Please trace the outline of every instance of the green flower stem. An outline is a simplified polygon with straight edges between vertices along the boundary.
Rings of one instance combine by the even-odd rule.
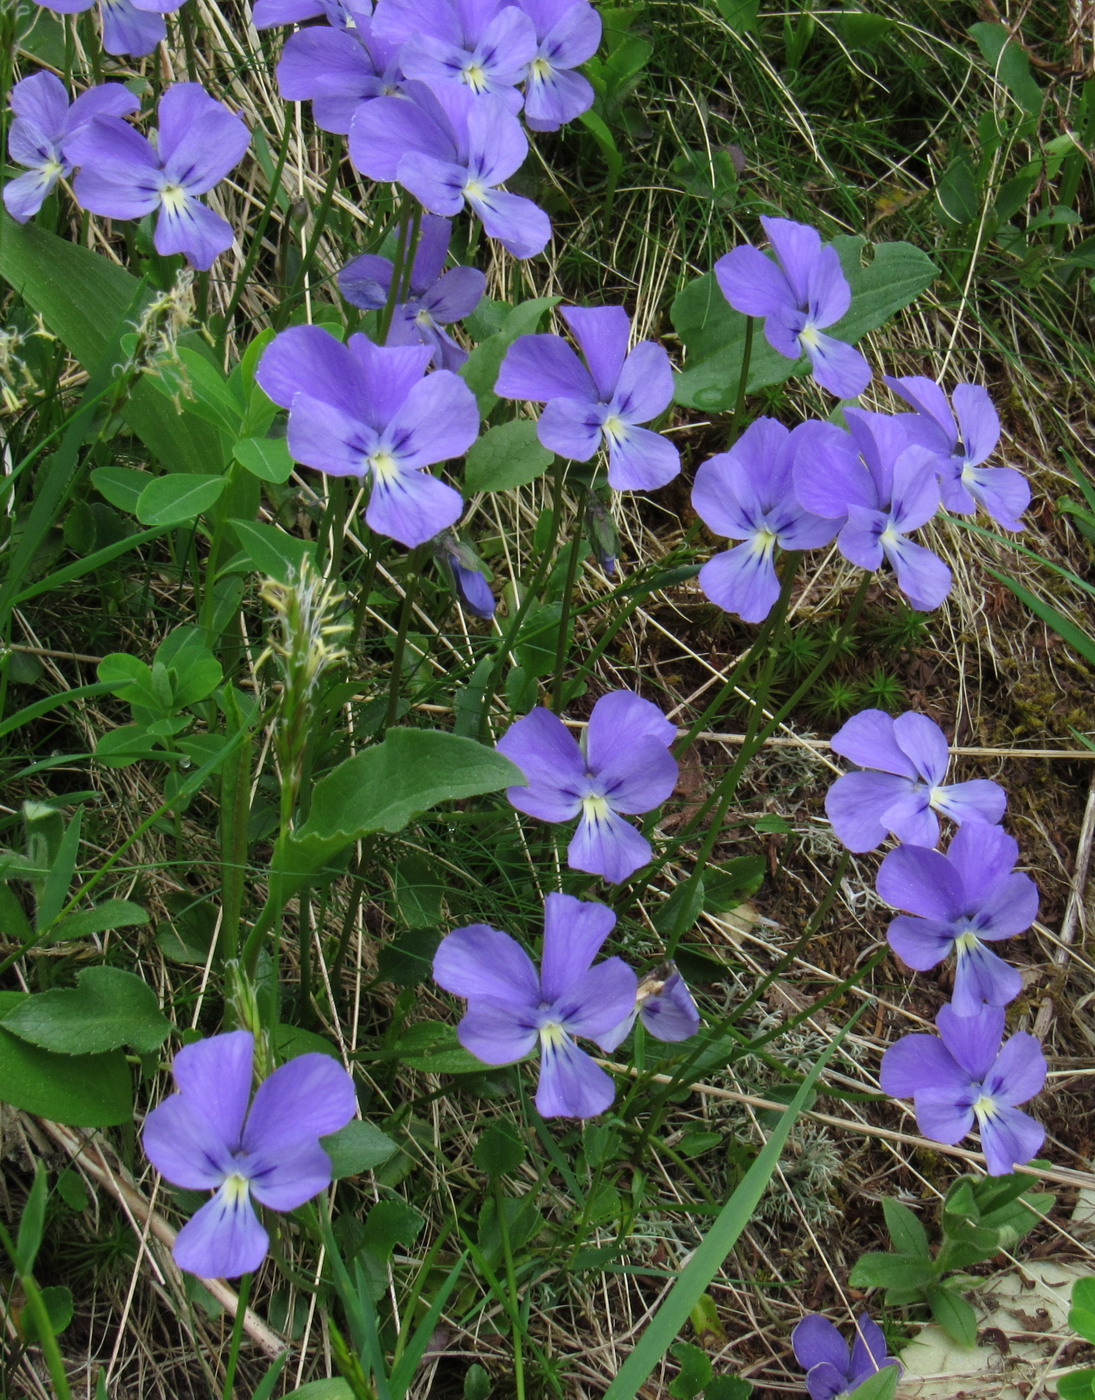
[[[288,102],[285,106],[285,112],[276,163],[268,195],[251,238],[245,262],[235,286],[225,314],[225,327],[230,326],[244,292],[249,284],[256,263],[261,253],[266,229],[277,201],[293,129],[294,105]],[[226,354],[231,343],[231,337],[226,335],[224,343]]]
[[[404,200],[400,209],[392,277],[387,300],[378,320],[377,343],[383,346],[386,342],[396,306],[409,290],[411,276],[421,229],[422,209],[417,201]]]
[[[562,500],[565,477],[565,465],[556,459],[552,476],[551,521],[550,531],[551,543],[542,553],[532,577],[502,636],[498,640],[494,663],[483,692],[480,714],[480,740],[486,742],[489,736],[489,722],[491,707],[501,681],[502,670],[519,634],[521,626],[538,595],[549,568],[558,536],[562,512]]]
[[[509,1311],[511,1319],[513,1343],[514,1383],[516,1400],[525,1400],[525,1381],[522,1339],[524,1328],[520,1313],[518,1286],[508,1223],[504,1208],[506,1204],[500,1179],[494,1182],[495,1205],[502,1246],[509,1299]]]
[[[253,1274],[247,1273],[239,1280],[237,1306],[230,1343],[221,1400],[233,1400],[235,1380]]]
[[[414,602],[417,595],[421,569],[425,554],[425,546],[417,546],[412,551],[409,559],[407,576],[404,587],[404,594],[394,646],[386,717],[379,738],[383,737],[383,732],[394,724],[397,718],[407,637],[413,613]]]
[[[306,270],[316,266],[316,249],[325,230],[338,184],[340,168],[340,157],[329,154],[330,173],[319,205],[316,211],[312,230],[309,236],[298,267],[274,318],[277,329],[283,329],[291,312]],[[288,111],[292,104],[287,104]]]
[[[747,320],[737,392],[733,414],[733,434],[735,441],[741,434],[745,402],[747,394],[748,380],[756,319],[750,315]]]
[[[552,710],[559,715],[564,707],[564,685],[567,650],[567,637],[570,618],[571,601],[577,575],[578,565],[585,544],[581,521],[583,505],[586,493],[584,488],[579,495],[575,533],[570,543],[562,599],[562,608],[557,635]]]

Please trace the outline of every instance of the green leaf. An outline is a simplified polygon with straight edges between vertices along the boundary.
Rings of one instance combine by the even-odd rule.
[[[969,30],[987,63],[993,67],[996,80],[1012,95],[1025,112],[1035,115],[1041,111],[1043,100],[1043,90],[1032,76],[1029,59],[1020,44],[1002,23],[980,22],[972,25]]]
[[[524,782],[521,771],[501,754],[472,740],[439,731],[402,728],[390,731],[384,740],[343,761],[315,786],[308,820],[280,854],[280,862],[286,874],[307,876],[319,870],[330,858],[374,831],[401,832],[419,814],[445,802],[496,791]]]
[[[1072,1306],[1068,1316],[1069,1325],[1089,1342],[1095,1345],[1095,1278],[1084,1278],[1076,1281],[1073,1288],[1071,1299]]]
[[[492,1179],[515,1172],[526,1158],[526,1149],[514,1124],[501,1120],[488,1125],[473,1148],[473,1159],[477,1167]]]
[[[459,1044],[455,1027],[442,1022],[426,1021],[415,1023],[403,1032],[395,1048],[401,1063],[407,1067],[430,1073],[443,1074],[483,1073],[485,1064]]]
[[[133,1113],[131,1073],[124,1055],[119,1051],[98,1055],[74,1056],[51,1054],[8,1033],[0,1019],[0,1099],[22,1110],[72,1126],[101,1127],[131,1122]],[[11,1004],[10,997],[21,1000],[22,994],[0,993],[0,1017]]]
[[[745,1175],[677,1276],[649,1323],[607,1389],[602,1400],[633,1400],[674,1340],[678,1338],[695,1305],[726,1260],[729,1253],[748,1224],[774,1172],[792,1126],[829,1059],[858,1018],[858,1013],[828,1046],[805,1080]]]
[[[714,412],[733,408],[736,397],[748,318],[729,307],[712,272],[688,284],[674,300],[671,311],[672,321],[687,350],[686,369],[676,377],[675,398],[682,405]],[[875,244],[873,261],[863,266],[862,253],[868,242],[863,236],[840,235],[832,240],[853,293],[849,312],[826,333],[854,344],[868,332],[878,328],[930,285],[938,270],[929,257],[913,245],[901,242]],[[808,372],[808,360],[791,361],[770,348],[758,323],[753,336],[748,383],[749,392],[782,382],[794,374]]]
[[[754,1394],[754,1386],[744,1378],[722,1375],[713,1378],[704,1391],[704,1400],[747,1400]]]
[[[460,371],[461,376],[476,395],[481,416],[486,418],[500,400],[494,389],[501,363],[510,345],[521,335],[535,332],[545,311],[554,306],[562,299],[558,295],[532,299],[521,303],[509,310],[498,332],[473,349]]]
[[[936,198],[942,214],[952,222],[959,225],[968,225],[980,218],[981,200],[977,180],[971,164],[966,155],[958,155],[946,167],[936,187]]]
[[[395,903],[401,918],[408,928],[421,930],[435,927],[441,919],[442,901],[445,891],[444,872],[437,864],[418,852],[411,852],[401,858],[395,868]]]
[[[379,978],[404,988],[422,985],[431,979],[433,959],[442,937],[439,928],[412,927],[398,935],[390,942],[381,946],[377,955],[377,974]]]
[[[372,1124],[363,1120],[353,1120],[337,1132],[321,1139],[321,1145],[331,1158],[333,1178],[339,1179],[360,1174],[372,1169],[386,1161],[397,1152],[397,1143]]]
[[[704,907],[705,881],[701,878],[685,880],[675,886],[669,896],[659,907],[653,917],[654,930],[667,939],[679,937],[693,925]]]
[[[20,1274],[32,1274],[43,1238],[47,1197],[47,1178],[45,1166],[40,1162],[36,1165],[34,1182],[28,1195],[20,1218],[16,1241],[16,1256],[13,1262]]]
[[[713,1378],[713,1369],[710,1359],[699,1347],[687,1342],[677,1342],[670,1349],[679,1367],[678,1375],[668,1385],[668,1394],[676,1400],[693,1400]]]
[[[937,1286],[926,1289],[926,1296],[933,1318],[958,1345],[967,1348],[975,1347],[977,1340],[977,1318],[972,1306],[951,1287]]]
[[[92,482],[103,497],[116,508],[135,516],[140,495],[153,478],[146,472],[122,467],[99,467],[90,472]]]
[[[897,1254],[902,1255],[930,1257],[928,1236],[918,1216],[908,1207],[892,1197],[883,1197],[883,1211],[891,1241]]]
[[[854,1287],[921,1288],[935,1281],[935,1271],[931,1261],[917,1255],[904,1255],[876,1252],[868,1252],[861,1256],[849,1275],[849,1283]]]
[[[890,1365],[870,1376],[852,1391],[847,1393],[846,1400],[892,1400],[896,1393],[900,1377],[899,1366]]]
[[[78,939],[119,928],[143,925],[149,923],[149,916],[143,907],[133,902],[121,899],[108,899],[92,908],[71,914],[53,924],[39,941],[43,943],[53,943]]]
[[[233,437],[239,433],[243,412],[242,405],[233,395],[219,367],[203,354],[194,349],[179,346],[176,360],[163,362],[151,380],[154,387],[174,402],[187,407],[190,412]]]
[[[286,482],[294,469],[294,461],[289,452],[286,438],[249,437],[241,439],[234,444],[233,451],[234,458],[253,474],[263,480],[277,484]]]
[[[730,30],[738,35],[758,32],[759,0],[717,0],[718,10]]]
[[[474,443],[467,454],[464,484],[467,493],[505,491],[528,483],[541,476],[554,459],[554,454],[543,447],[537,437],[537,424],[531,420],[521,419],[492,427]]]
[[[77,988],[52,990],[25,998],[2,1018],[3,1029],[34,1045],[57,1054],[78,1055],[96,1054],[127,1045],[145,1055],[158,1049],[172,1029],[160,1010],[156,994],[142,979],[127,971],[107,966],[88,967],[78,975]]]
[[[153,479],[143,491],[137,503],[137,519],[146,526],[171,526],[193,522],[216,502],[228,483],[224,475],[202,475],[187,473],[171,473]]]
[[[767,872],[767,861],[764,855],[758,854],[733,858],[719,866],[706,867],[703,878],[704,896],[704,908],[711,913],[726,913],[736,908],[760,889]]]
[[[1066,1373],[1057,1377],[1054,1382],[1060,1400],[1092,1400],[1095,1395],[1095,1369],[1086,1368]]]
[[[341,1378],[334,1377],[309,1382],[287,1394],[283,1400],[355,1400],[355,1393],[347,1381]]]
[[[109,259],[31,223],[19,225],[0,208],[0,279],[5,280],[41,316],[46,326],[91,373],[100,363],[142,288],[140,283],[127,271]],[[124,418],[158,460],[179,470],[200,473],[223,460],[219,432],[184,407],[181,413],[154,388],[148,376],[140,376],[122,406]],[[148,288],[145,301],[157,294]]]
[[[41,1301],[45,1309],[50,1329],[54,1337],[60,1335],[70,1324],[74,1315],[73,1295],[68,1287],[61,1285],[48,1285],[39,1290]],[[35,1316],[31,1308],[27,1307],[21,1312],[20,1327],[23,1338],[34,1346],[40,1342]]]
[[[298,576],[305,559],[314,559],[316,543],[291,537],[282,528],[261,522],[234,519],[229,522],[253,570],[286,585]]]

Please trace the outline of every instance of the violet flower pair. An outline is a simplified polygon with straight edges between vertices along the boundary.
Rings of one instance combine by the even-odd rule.
[[[524,949],[509,934],[480,923],[458,929],[443,938],[434,959],[434,977],[438,984],[469,1002],[457,1032],[462,1045],[486,1064],[499,1065],[521,1060],[540,1045],[541,1066],[535,1106],[543,1116],[590,1117],[605,1111],[614,1100],[615,1082],[575,1041],[575,1036],[591,1039],[607,1052],[622,1043],[638,1014],[654,1036],[667,1041],[681,1041],[696,1031],[700,1018],[686,986],[675,972],[661,984],[640,989],[634,972],[617,956],[592,965],[615,923],[615,914],[605,906],[555,892],[545,898],[543,952],[539,974]]]
[[[139,57],[150,54],[166,36],[165,14],[173,13],[181,7],[183,0],[101,0],[100,8],[102,23],[103,47],[110,55],[130,55]],[[40,0],[43,7],[58,13],[81,13],[91,8],[96,0]]]
[[[890,1366],[900,1367],[900,1363],[890,1355],[882,1330],[865,1312],[856,1318],[856,1331],[853,1346],[849,1347],[834,1324],[819,1313],[808,1315],[796,1326],[792,1334],[792,1345],[796,1359],[806,1371],[806,1384],[811,1400],[835,1400],[851,1393],[861,1384],[879,1371]]]
[[[580,743],[557,716],[539,707],[512,725],[496,746],[523,771],[528,785],[508,788],[506,798],[520,811],[549,822],[568,822],[579,816],[579,825],[568,847],[567,860],[571,868],[601,875],[614,884],[622,881],[653,858],[649,841],[619,814],[641,814],[660,806],[672,793],[679,768],[669,749],[677,731],[656,706],[625,689],[602,696],[596,703]]]
[[[352,1078],[336,1060],[322,1053],[305,1053],[276,1069],[251,1097],[254,1036],[240,1029],[186,1045],[176,1056],[173,1068],[177,1091],[146,1116],[142,1139],[145,1152],[160,1173],[178,1187],[215,1193],[178,1233],[173,1252],[179,1267],[205,1278],[234,1277],[258,1268],[268,1251],[269,1238],[254,1209],[252,1199],[275,1211],[293,1211],[331,1184],[331,1160],[318,1139],[342,1129],[355,1113],[356,1099]]]

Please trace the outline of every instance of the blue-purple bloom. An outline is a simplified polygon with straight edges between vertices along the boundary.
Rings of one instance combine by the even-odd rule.
[[[451,233],[450,221],[428,213],[422,217],[419,240],[411,269],[408,300],[396,303],[385,344],[392,345],[423,344],[432,347],[434,364],[454,372],[467,360],[467,352],[442,328],[472,313],[484,294],[486,278],[478,269],[462,266],[443,271]],[[362,254],[346,265],[338,274],[339,288],[348,301],[365,310],[378,310],[387,305],[394,269],[392,260],[375,254]]]
[[[28,168],[26,173],[9,181],[3,188],[3,200],[11,216],[23,224],[38,210],[59,179],[69,177],[73,168],[63,153],[64,142],[89,121],[98,116],[112,115],[120,117],[139,109],[140,100],[121,83],[107,83],[88,89],[70,104],[66,88],[53,73],[39,72],[16,83],[11,92],[10,104],[17,117],[10,127],[8,148],[11,161]]]
[[[433,542],[435,556],[447,569],[454,591],[464,607],[482,620],[492,619],[496,610],[496,601],[478,556],[451,531],[443,531]]]
[[[184,0],[101,0],[101,12],[104,50],[111,55],[146,56],[166,37],[166,25],[163,15],[179,9]],[[79,13],[91,8],[95,0],[48,0],[48,4],[40,0],[44,7],[58,13]]]
[[[356,1099],[352,1078],[336,1060],[323,1053],[306,1053],[277,1068],[260,1086],[251,1102],[254,1035],[242,1030],[214,1036],[182,1048],[174,1059],[174,1076],[178,1091],[147,1115],[143,1132],[143,1148],[157,1170],[174,1185],[191,1190],[212,1190],[216,1193],[179,1232],[173,1251],[179,1267],[205,1278],[234,1277],[258,1268],[267,1253],[269,1240],[250,1199],[277,1211],[293,1211],[331,1184],[331,1161],[318,1139],[341,1129],[355,1115]]]
[[[392,43],[401,45],[400,59],[405,75],[437,89],[455,83],[474,97],[492,96],[514,114],[520,111],[523,100],[517,88],[536,52],[536,37],[532,22],[520,6],[503,4],[503,0],[378,0],[373,29]]]
[[[1013,467],[988,468],[981,465],[995,450],[1000,436],[1000,420],[985,387],[965,382],[955,386],[949,406],[943,389],[934,381],[922,376],[883,377],[887,385],[915,409],[913,421],[920,441],[937,454],[943,506],[961,515],[975,512],[978,503],[1003,528],[1016,531],[1025,528],[1018,518],[1030,503],[1031,491],[1025,476]]]
[[[700,1016],[690,991],[681,974],[671,962],[638,984],[636,1002],[625,1019],[608,1033],[600,1037],[599,1044],[609,1053],[625,1040],[637,1018],[654,1038],[666,1042],[680,1042],[695,1034],[700,1024]]]
[[[653,850],[645,837],[617,814],[643,814],[667,800],[675,785],[679,765],[668,750],[677,732],[657,706],[626,689],[603,695],[595,704],[580,745],[558,717],[540,706],[513,724],[496,746],[524,772],[528,785],[507,789],[507,798],[518,810],[551,823],[581,818],[567,853],[569,867],[600,875],[618,884],[651,859]]]
[[[783,218],[761,217],[761,223],[770,239],[776,262],[751,245],[741,245],[720,258],[713,269],[720,287],[729,304],[745,315],[763,317],[765,337],[777,352],[795,361],[804,354],[810,359],[812,377],[824,388],[844,399],[859,396],[871,379],[871,368],[860,351],[821,332],[840,319],[850,307],[851,290],[834,247],[823,244],[816,229]]]
[[[608,483],[617,490],[648,490],[664,485],[681,471],[678,449],[659,433],[640,427],[666,409],[674,396],[672,368],[666,350],[652,341],[642,341],[629,352],[630,320],[622,306],[592,308],[565,307],[560,312],[582,350],[585,365],[560,336],[539,334],[519,337],[505,355],[494,390],[503,397],[547,404],[538,422],[538,439],[547,449],[575,461],[588,461],[603,444],[608,450]]]
[[[831,750],[869,771],[846,774],[831,785],[825,800],[826,812],[838,838],[849,850],[859,853],[875,849],[890,833],[915,846],[936,847],[939,837],[938,812],[959,824],[970,822],[997,824],[1007,807],[1005,790],[991,780],[979,779],[949,785],[944,783],[950,756],[945,734],[928,716],[909,711],[895,718],[880,709],[866,709],[854,715],[832,736]]]
[[[698,583],[715,604],[751,623],[765,619],[779,596],[780,586],[774,559],[776,547],[786,550],[808,549],[830,543],[837,531],[837,522],[807,513],[794,496],[792,471],[795,455],[803,440],[804,423],[791,431],[773,419],[764,417],[754,420],[729,451],[708,459],[697,469],[691,504],[712,532],[744,543],[714,556],[700,571]]]
[[[457,1029],[463,1046],[487,1064],[506,1064],[523,1058],[541,1044],[541,1070],[535,1105],[543,1116],[591,1117],[610,1107],[615,1091],[612,1078],[573,1042],[576,1035],[599,1043],[634,1008],[637,977],[618,956],[593,966],[592,962],[615,924],[615,915],[606,906],[554,892],[545,898],[543,954],[540,975],[522,947],[508,934],[479,923],[456,930],[443,939],[434,958],[434,978],[443,988],[468,1000],[468,1009]]]
[[[522,7],[534,24],[537,46],[525,77],[525,123],[533,131],[554,131],[590,108],[595,98],[589,81],[573,69],[593,56],[600,42],[602,27],[600,14],[587,0],[522,0]]]
[[[427,346],[376,347],[362,334],[354,334],[345,345],[319,326],[295,326],[281,333],[266,347],[255,376],[271,400],[289,410],[288,447],[294,459],[331,475],[373,478],[366,516],[370,528],[414,548],[456,523],[464,505],[459,492],[422,469],[463,454],[478,435],[479,417],[475,397],[461,378],[445,369],[426,374],[434,352]]]
[[[989,1175],[1006,1175],[1031,1160],[1041,1148],[1045,1134],[1043,1126],[1017,1107],[1042,1090],[1048,1068],[1038,1039],[1025,1032],[1017,1033],[1001,1046],[1005,1020],[1003,1008],[985,1005],[974,1015],[961,1017],[952,1005],[945,1005],[936,1016],[939,1038],[926,1034],[908,1034],[884,1052],[880,1080],[884,1092],[895,1097],[913,1097],[919,1130],[930,1139],[954,1146],[978,1123]]]
[[[523,164],[529,143],[519,121],[497,95],[488,93],[478,98],[464,84],[442,83],[434,91],[421,82],[407,82],[404,97],[380,97],[359,106],[352,120],[349,136],[350,158],[357,169],[373,180],[397,181],[433,213],[451,218],[467,205],[480,219],[486,232],[517,258],[530,258],[543,250],[552,234],[548,217],[533,201],[498,188]]]
[[[397,48],[374,35],[372,21],[367,15],[358,15],[353,26],[328,27],[316,24],[287,37],[276,71],[281,96],[288,101],[311,100],[314,120],[321,129],[337,134],[348,135],[356,111],[363,102],[386,95],[398,95],[404,87]]]
[[[984,942],[1011,937],[1029,928],[1038,912],[1039,894],[1030,876],[1013,871],[1019,852],[1017,842],[999,826],[974,821],[958,829],[945,854],[916,845],[903,845],[885,855],[877,876],[877,892],[890,906],[908,911],[891,922],[887,935],[891,947],[911,967],[922,972],[936,966],[954,949],[957,960],[952,1001],[957,1016],[975,1015],[982,1005],[1005,1006],[1022,990],[1021,973],[984,946]]]
[[[80,166],[73,189],[83,208],[111,218],[135,219],[159,210],[153,241],[158,254],[183,253],[195,268],[207,270],[215,258],[232,244],[233,232],[230,224],[198,199],[221,181],[243,156],[251,137],[243,121],[211,97],[199,83],[180,83],[165,91],[158,106],[159,128],[155,144],[116,116],[98,117],[82,126],[63,145],[66,159]]]
[[[882,1330],[865,1312],[856,1318],[856,1336],[852,1348],[845,1342],[835,1324],[820,1314],[807,1315],[792,1332],[792,1345],[797,1361],[807,1371],[806,1384],[811,1400],[833,1400],[850,1394],[861,1384],[878,1371],[890,1366],[901,1367],[896,1358],[890,1356]]]
[[[940,504],[933,452],[910,439],[906,414],[896,417],[850,408],[844,410],[849,429],[847,435],[830,423],[808,422],[810,442],[797,453],[794,468],[795,490],[803,507],[814,514],[839,521],[838,548],[847,560],[866,570],[877,570],[885,560],[893,568],[899,587],[916,610],[933,610],[951,590],[951,571],[934,553],[908,539],[909,533],[931,520]]]

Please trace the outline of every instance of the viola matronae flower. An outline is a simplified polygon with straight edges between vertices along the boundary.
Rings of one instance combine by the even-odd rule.
[[[106,52],[113,55],[147,56],[166,36],[165,14],[176,12],[184,0],[101,0],[103,46]],[[91,8],[95,0],[39,0],[43,7],[59,13],[79,13]]]
[[[66,89],[56,76],[48,72],[39,72],[18,82],[11,91],[10,104],[17,117],[10,127],[8,148],[11,161],[28,168],[26,173],[8,181],[3,190],[4,203],[12,217],[22,224],[37,212],[60,178],[69,178],[73,168],[63,154],[63,143],[94,117],[109,115],[120,117],[139,109],[139,99],[120,83],[107,83],[88,89],[70,104]]]
[[[798,503],[793,491],[792,467],[806,423],[791,431],[773,419],[763,417],[753,421],[730,450],[707,460],[698,467],[692,494],[693,508],[712,532],[745,542],[712,557],[699,572],[699,584],[707,596],[720,607],[753,624],[767,617],[779,596],[780,586],[775,566],[775,550],[802,550],[828,544],[837,532],[837,522],[810,514]]]
[[[463,606],[479,618],[487,620],[493,617],[496,610],[496,601],[484,572],[484,566],[473,550],[450,531],[445,531],[432,542],[436,559],[445,566],[451,580],[453,589]]]
[[[608,450],[608,484],[619,490],[649,490],[664,485],[681,471],[678,449],[659,433],[638,426],[660,415],[673,398],[673,373],[666,350],[652,341],[642,341],[629,351],[630,320],[622,306],[595,308],[562,307],[561,314],[581,348],[585,364],[560,336],[543,334],[520,336],[506,352],[494,390],[503,397],[547,404],[537,426],[539,441],[549,450],[575,461],[588,461],[603,444]]]
[[[525,123],[533,131],[553,131],[590,109],[594,99],[593,88],[586,78],[573,70],[593,56],[600,42],[602,29],[601,16],[587,0],[521,0],[521,6],[535,26],[537,48],[525,75]]]
[[[518,810],[552,823],[581,818],[566,853],[569,867],[601,875],[616,884],[652,859],[652,848],[644,836],[617,814],[645,814],[668,799],[676,783],[678,764],[669,751],[677,731],[656,706],[625,689],[601,697],[595,704],[580,745],[558,717],[542,707],[514,723],[496,746],[524,772],[528,785],[509,788],[505,796]]]
[[[945,1005],[936,1016],[939,1038],[926,1034],[908,1034],[883,1054],[880,1079],[883,1092],[898,1098],[913,1097],[918,1127],[925,1137],[950,1145],[959,1143],[977,1123],[990,1176],[1005,1175],[1030,1161],[1043,1146],[1044,1127],[1017,1107],[1042,1090],[1048,1068],[1038,1039],[1025,1032],[1017,1033],[1001,1046],[1006,1014],[1001,1007],[984,1006],[974,1015],[961,1017],[952,1005]]]
[[[630,1012],[636,997],[636,975],[618,956],[593,966],[592,962],[615,924],[615,915],[605,906],[554,892],[545,899],[543,952],[540,975],[525,951],[509,934],[479,923],[456,930],[443,939],[434,958],[434,978],[443,988],[468,1000],[468,1009],[457,1029],[463,1046],[487,1064],[506,1064],[523,1058],[541,1045],[541,1070],[535,1105],[543,1116],[590,1117],[607,1110],[616,1092],[612,1078],[573,1042],[576,1035],[598,1042]]]
[[[914,423],[919,430],[919,440],[938,455],[942,502],[947,509],[964,514],[973,513],[979,503],[1002,528],[1015,531],[1025,528],[1019,517],[1029,504],[1032,492],[1026,478],[1015,468],[991,468],[980,465],[995,451],[1001,432],[999,418],[985,387],[965,382],[955,386],[949,406],[944,392],[936,382],[923,376],[883,377],[887,385],[915,408]]]
[[[890,906],[908,911],[891,922],[887,937],[892,948],[911,967],[922,972],[936,966],[954,949],[957,961],[952,1002],[958,1016],[974,1015],[984,1003],[1001,1007],[1015,998],[1022,989],[1021,973],[984,946],[984,942],[1007,938],[1025,931],[1035,921],[1039,900],[1037,887],[1029,876],[1013,871],[1019,854],[1018,843],[999,826],[973,821],[957,830],[945,855],[916,845],[903,845],[886,855],[877,875],[877,892]]]
[[[212,98],[199,83],[179,83],[166,90],[158,106],[159,128],[155,144],[117,117],[99,117],[84,126],[65,142],[65,157],[81,167],[74,180],[74,192],[82,207],[109,218],[136,219],[159,210],[153,240],[158,254],[183,253],[194,267],[204,271],[234,241],[231,225],[197,198],[217,185],[241,159],[251,139],[243,120]]]
[[[871,368],[860,351],[821,332],[844,316],[851,304],[851,290],[834,247],[822,244],[818,230],[791,220],[762,216],[761,222],[770,239],[776,262],[751,245],[736,247],[717,261],[714,271],[719,285],[729,304],[745,315],[764,317],[764,336],[777,352],[795,361],[805,354],[810,360],[812,376],[821,386],[842,398],[856,398],[871,380]]]
[[[314,121],[321,129],[337,134],[347,135],[360,104],[385,95],[401,93],[404,80],[396,49],[374,35],[370,17],[358,14],[354,25],[333,27],[315,24],[288,36],[276,69],[280,95],[287,101],[311,100]]]
[[[425,344],[433,348],[435,365],[455,372],[468,359],[468,353],[442,328],[472,313],[485,293],[486,278],[478,269],[462,266],[443,270],[451,233],[451,221],[427,213],[422,217],[419,240],[411,269],[408,300],[396,303],[386,339],[388,345]],[[364,253],[347,264],[338,274],[339,289],[347,300],[364,310],[380,310],[387,305],[395,266],[389,258]]]
[[[604,1050],[611,1052],[625,1040],[637,1018],[641,1021],[646,1031],[656,1039],[666,1042],[680,1042],[695,1034],[700,1024],[700,1016],[690,991],[679,971],[670,961],[655,973],[648,976],[638,985],[635,1005],[624,1020],[598,1041]]]
[[[936,555],[907,536],[934,517],[940,501],[933,453],[910,438],[906,414],[895,417],[847,407],[848,434],[830,423],[810,422],[800,427],[804,442],[794,461],[794,488],[802,506],[813,514],[838,521],[837,545],[845,559],[872,572],[888,562],[900,588],[916,610],[932,610],[946,598],[952,582],[950,569]]]
[[[371,528],[413,548],[454,524],[464,507],[459,493],[423,468],[462,455],[478,435],[479,417],[475,397],[461,378],[445,369],[426,374],[434,352],[426,346],[375,347],[363,334],[353,334],[345,345],[319,326],[296,326],[279,334],[264,351],[255,379],[274,402],[289,410],[288,447],[294,459],[331,475],[373,478],[365,519]]]
[[[485,232],[520,260],[541,253],[551,235],[550,220],[541,208],[528,199],[499,188],[523,164],[529,146],[519,121],[495,93],[476,98],[464,84],[442,83],[434,91],[419,81],[408,81],[401,97],[383,96],[360,105],[350,126],[349,153],[355,167],[373,180],[397,181],[433,213],[451,218],[466,206],[481,219]]]
[[[834,1400],[850,1394],[861,1384],[878,1371],[890,1366],[901,1367],[896,1358],[890,1356],[882,1330],[865,1312],[856,1319],[855,1342],[850,1349],[835,1325],[820,1314],[809,1315],[796,1326],[792,1334],[792,1344],[797,1362],[807,1371],[806,1384],[811,1400]]]
[[[269,1240],[250,1199],[277,1211],[293,1211],[331,1184],[331,1161],[318,1139],[341,1129],[353,1116],[357,1101],[351,1077],[337,1061],[323,1053],[308,1053],[289,1061],[264,1080],[251,1100],[254,1037],[249,1031],[234,1031],[184,1046],[175,1057],[173,1069],[177,1091],[146,1116],[142,1139],[145,1152],[158,1171],[174,1185],[191,1190],[212,1190],[216,1193],[178,1233],[173,1252],[179,1267],[205,1278],[234,1277],[258,1268],[267,1253]]]
[[[862,853],[876,848],[889,833],[916,846],[935,847],[939,839],[938,812],[959,824],[968,822],[999,823],[1008,804],[1004,789],[990,780],[978,779],[948,785],[944,783],[951,754],[943,731],[927,716],[909,711],[895,718],[880,709],[867,709],[851,717],[832,737],[830,748],[867,771],[845,774],[830,786],[825,801],[826,813],[839,840],[852,852]]]

